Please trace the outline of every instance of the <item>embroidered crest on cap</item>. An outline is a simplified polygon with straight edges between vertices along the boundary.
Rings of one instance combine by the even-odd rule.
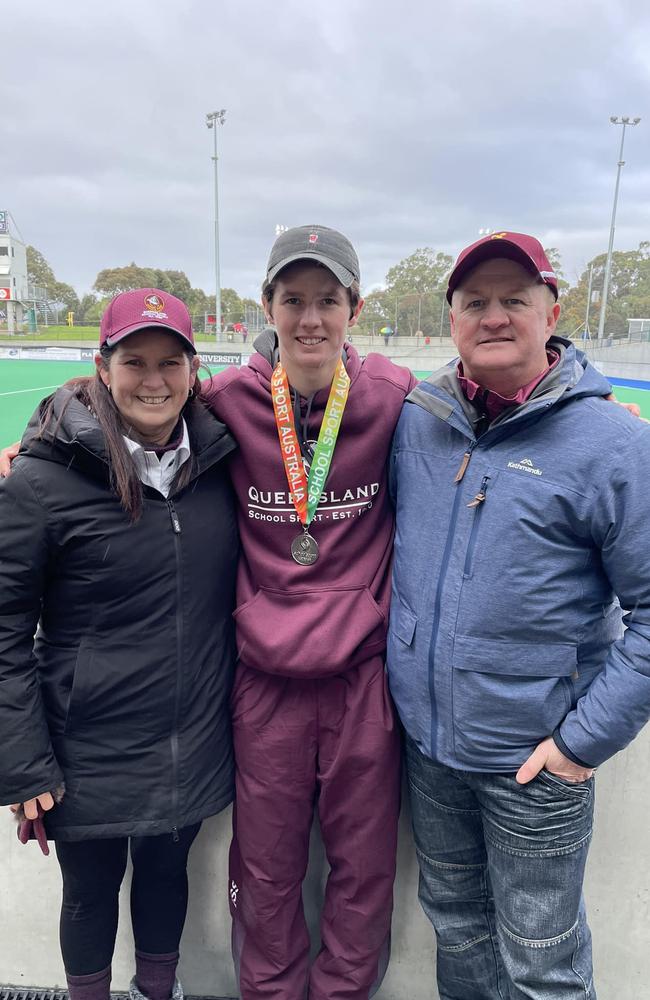
[[[151,293],[145,296],[144,303],[148,311],[156,313],[164,310],[164,300],[156,294]]]
[[[501,232],[499,233],[495,233],[490,236],[490,239],[503,239],[507,236],[507,232]]]
[[[309,244],[313,244],[317,243],[318,239],[318,234],[312,233],[309,236]]]

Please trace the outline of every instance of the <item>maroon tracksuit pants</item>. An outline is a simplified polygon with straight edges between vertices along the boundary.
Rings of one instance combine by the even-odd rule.
[[[367,1000],[382,979],[388,957],[399,805],[400,761],[399,732],[387,687],[382,658],[377,657],[334,677],[306,680],[276,676],[239,666],[233,696],[233,717],[236,763],[236,802],[230,862],[229,894],[233,925],[233,944],[242,1000]],[[308,864],[309,841],[314,809],[318,810],[322,837],[330,867],[321,922],[321,951],[309,969],[309,937],[303,911],[301,888]]]

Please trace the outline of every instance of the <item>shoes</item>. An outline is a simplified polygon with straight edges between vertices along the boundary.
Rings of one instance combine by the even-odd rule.
[[[135,977],[133,978],[130,983],[128,992],[129,1000],[149,1000],[149,998],[141,992],[137,985]],[[179,980],[175,979],[170,1000],[185,1000],[182,986]]]

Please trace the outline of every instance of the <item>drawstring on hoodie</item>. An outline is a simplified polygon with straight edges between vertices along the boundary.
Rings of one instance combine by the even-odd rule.
[[[313,457],[313,446],[308,443],[308,425],[315,393],[306,398],[306,410],[303,417],[300,401],[300,396],[296,389],[291,388],[293,403],[295,425],[297,429],[301,453],[309,462]]]

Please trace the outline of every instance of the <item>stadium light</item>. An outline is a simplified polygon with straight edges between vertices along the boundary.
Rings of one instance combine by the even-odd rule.
[[[218,190],[218,163],[217,140],[217,125],[223,125],[225,121],[226,110],[223,109],[206,114],[206,125],[208,129],[213,129],[214,149],[213,155],[214,169],[214,175],[215,225],[215,274],[216,284],[215,307],[215,340],[218,341],[221,328],[221,299],[220,276],[219,233]]]
[[[597,335],[599,340],[603,340],[608,295],[611,272],[611,266],[613,247],[617,204],[621,172],[624,165],[623,152],[626,127],[636,125],[642,120],[639,116],[632,119],[628,116],[622,117],[610,116],[610,123],[622,126],[622,132],[615,187],[608,248],[607,254],[601,306]]]

